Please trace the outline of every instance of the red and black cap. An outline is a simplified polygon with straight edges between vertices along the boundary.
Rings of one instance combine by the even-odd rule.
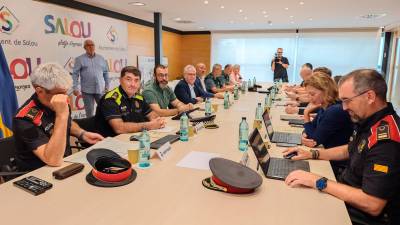
[[[89,174],[87,174],[86,179],[88,183],[96,186],[105,187],[113,187],[122,186],[130,183],[135,180],[137,175],[136,171],[131,168],[131,163],[127,160],[121,157],[116,153],[110,150],[106,149],[102,149],[93,149],[87,153],[86,157],[88,161],[92,166],[93,168]]]
[[[214,158],[210,160],[209,165],[213,176],[205,179],[202,182],[203,186],[209,189],[219,191],[230,193],[240,194],[244,194],[254,192],[262,183],[262,177],[255,171],[241,164],[227,159],[221,158]]]

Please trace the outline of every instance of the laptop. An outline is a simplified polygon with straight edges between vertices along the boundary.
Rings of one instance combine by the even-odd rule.
[[[265,110],[263,116],[264,123],[267,131],[267,133],[271,142],[276,143],[283,143],[296,144],[301,145],[301,134],[284,132],[274,132],[273,129],[272,123],[270,118],[268,110]]]
[[[309,172],[310,170],[309,166],[309,162],[305,161],[295,161],[288,159],[270,157],[268,150],[265,145],[263,140],[257,128],[256,127],[250,137],[249,142],[253,150],[258,162],[261,167],[264,174],[267,178],[283,180],[287,177],[289,173],[295,170],[303,170]]]

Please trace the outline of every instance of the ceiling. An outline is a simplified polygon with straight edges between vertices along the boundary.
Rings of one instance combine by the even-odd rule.
[[[80,2],[103,8],[148,21],[153,22],[153,13],[158,12],[162,13],[162,17],[163,25],[183,31],[194,31],[239,30],[278,29],[335,28],[352,28],[379,27],[400,24],[400,0],[284,0],[245,0],[247,1],[231,0],[77,0]],[[378,18],[368,19],[361,18],[361,16],[370,14],[379,14],[383,17]],[[145,6],[135,6],[128,3],[137,2],[145,3]],[[193,21],[193,23],[186,24],[177,22],[187,21],[185,20]],[[175,20],[180,17],[180,21]]]

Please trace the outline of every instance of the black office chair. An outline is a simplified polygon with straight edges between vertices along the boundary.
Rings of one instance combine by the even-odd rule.
[[[8,137],[6,138],[1,138],[0,141],[0,184],[3,180],[3,182],[7,181],[24,174],[28,172],[24,172],[18,171],[16,160],[16,148],[14,142],[14,138],[12,137]]]
[[[81,128],[87,131],[92,132],[98,133],[95,122],[95,117],[93,116],[91,117],[79,119],[74,119],[73,121],[77,123]],[[76,146],[71,146],[71,148],[75,148],[79,150],[81,150],[87,148],[91,146],[92,145],[81,140],[78,140],[74,142]]]

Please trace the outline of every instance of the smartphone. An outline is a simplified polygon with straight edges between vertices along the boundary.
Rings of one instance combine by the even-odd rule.
[[[130,141],[139,141],[140,137],[136,135],[132,135],[130,138]]]

